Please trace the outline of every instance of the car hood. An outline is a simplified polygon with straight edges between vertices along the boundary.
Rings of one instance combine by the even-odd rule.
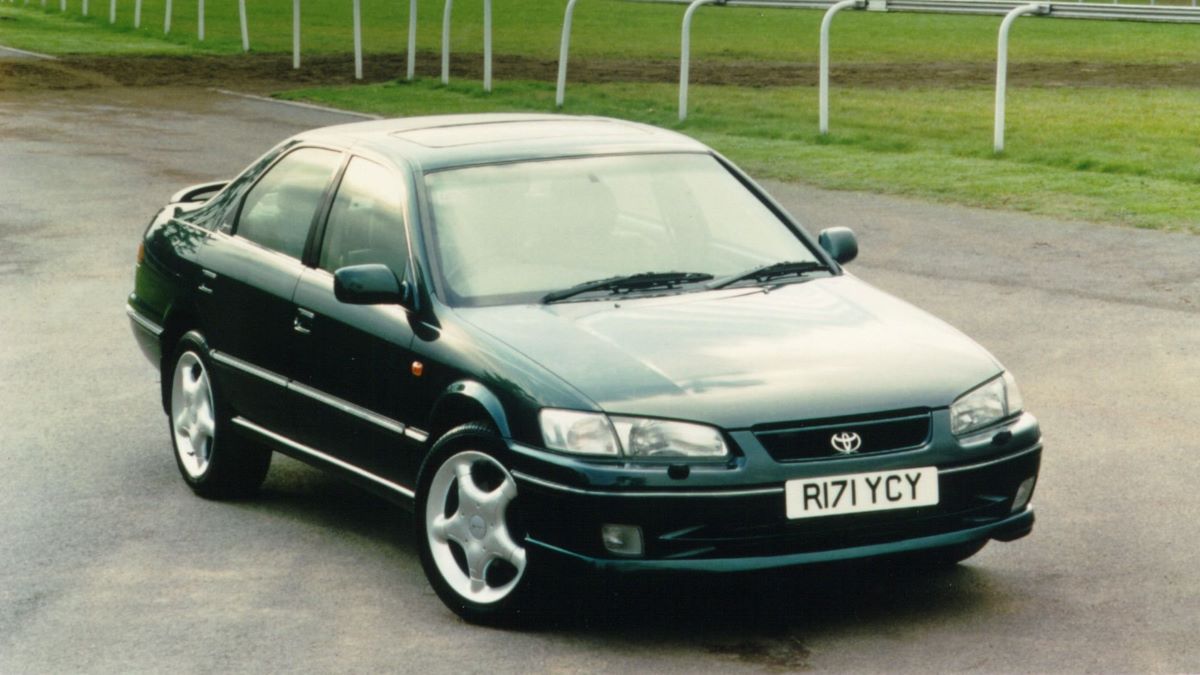
[[[636,299],[460,309],[459,316],[557,375],[607,412],[703,421],[732,429],[764,423],[826,418],[903,409],[944,407],[970,388],[1001,372],[1000,366],[986,350],[947,324],[847,274],[785,285],[766,292],[759,287]]]

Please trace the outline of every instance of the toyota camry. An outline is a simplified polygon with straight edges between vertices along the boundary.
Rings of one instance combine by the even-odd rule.
[[[440,599],[467,620],[495,623],[525,616],[565,572],[750,572],[896,554],[953,565],[994,540],[1007,542],[1030,533],[1042,440],[1011,373],[979,345],[942,321],[863,282],[844,268],[859,252],[853,232],[836,226],[813,236],[744,173],[711,148],[678,133],[615,119],[543,115],[478,115],[413,118],[335,126],[299,134],[274,147],[234,179],[182,189],[152,220],[138,249],[135,284],[126,308],[137,341],[161,376],[161,398],[175,460],[185,483],[202,498],[246,497],[260,487],[275,451],[328,471],[411,508],[422,567]]]

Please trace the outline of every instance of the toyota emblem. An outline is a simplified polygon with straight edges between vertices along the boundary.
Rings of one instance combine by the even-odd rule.
[[[855,432],[839,432],[832,435],[830,439],[830,443],[834,450],[841,454],[852,454],[857,452],[862,444],[861,436]]]

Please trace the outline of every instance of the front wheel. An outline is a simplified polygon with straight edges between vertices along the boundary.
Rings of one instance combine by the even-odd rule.
[[[509,623],[529,616],[533,570],[527,558],[516,481],[497,456],[502,443],[490,429],[476,425],[466,425],[449,433],[437,442],[423,466],[418,484],[416,520],[422,565],[428,579],[442,601],[459,616],[474,623],[495,624]]]
[[[200,333],[191,331],[180,339],[172,361],[168,406],[170,431],[177,464],[183,479],[198,496],[217,499],[249,496],[257,490],[265,478],[271,459],[271,451],[232,434],[230,430],[229,416],[216,390],[209,365],[207,344]]]

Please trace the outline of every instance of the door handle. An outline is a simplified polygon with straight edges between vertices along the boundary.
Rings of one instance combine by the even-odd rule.
[[[207,285],[207,281],[216,279],[218,275],[214,272],[207,269],[200,269],[205,280],[200,283],[198,287],[199,291],[206,294],[212,294],[214,289]]]
[[[298,333],[303,335],[307,335],[311,334],[312,326],[312,322],[315,317],[315,313],[311,311],[302,308],[298,308],[297,313],[293,321],[293,330]]]

